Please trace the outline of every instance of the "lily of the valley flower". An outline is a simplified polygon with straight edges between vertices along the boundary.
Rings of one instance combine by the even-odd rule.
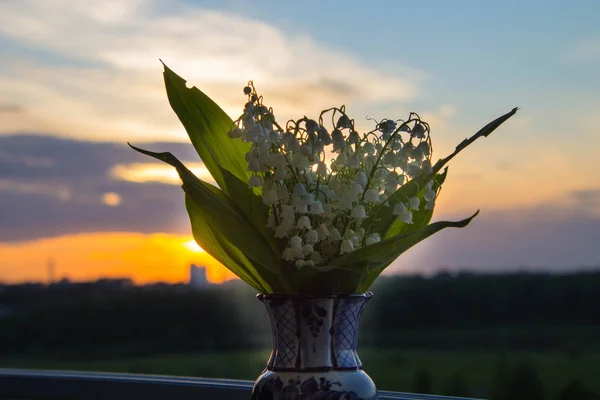
[[[277,123],[271,109],[265,105],[251,83],[244,90],[248,98],[243,114],[236,122],[237,126],[227,133],[232,140],[242,140],[251,144],[246,160],[251,176],[248,185],[252,188],[262,188],[262,202],[270,208],[266,227],[273,229],[274,238],[287,243],[283,248],[281,258],[299,268],[325,263],[335,257],[381,241],[381,232],[366,233],[365,224],[375,206],[392,207],[393,216],[404,223],[413,224],[413,212],[421,206],[419,197],[415,196],[402,202],[387,203],[388,199],[404,184],[406,177],[412,178],[431,172],[431,147],[429,141],[429,126],[412,113],[407,121],[385,119],[377,123],[373,131],[361,135],[357,130],[353,121],[346,113],[344,107],[325,110],[315,119],[304,118],[289,121],[285,127]],[[436,192],[430,182],[422,194],[426,209],[431,209],[435,203]],[[335,125],[327,127],[326,121],[336,121]]]

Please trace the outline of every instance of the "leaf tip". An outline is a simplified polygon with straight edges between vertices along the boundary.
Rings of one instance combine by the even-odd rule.
[[[129,147],[136,151],[140,152],[141,149],[133,145],[129,142],[126,142]]]
[[[480,209],[478,209],[472,216],[467,219],[467,224],[471,222],[475,217],[479,215],[480,211]]]

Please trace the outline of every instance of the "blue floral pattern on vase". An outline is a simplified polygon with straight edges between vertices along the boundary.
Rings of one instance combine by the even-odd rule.
[[[359,399],[372,400],[377,399],[377,391],[373,382],[363,370],[357,351],[357,345],[359,321],[364,305],[372,297],[371,293],[364,294],[334,295],[259,295],[258,298],[265,304],[270,318],[273,341],[273,350],[265,370],[255,383],[252,398],[256,400],[297,400],[319,399],[326,400]]]

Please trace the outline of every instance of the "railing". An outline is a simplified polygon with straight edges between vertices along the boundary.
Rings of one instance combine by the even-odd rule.
[[[0,399],[45,400],[65,399],[72,400],[132,400],[136,399],[151,400],[197,400],[249,400],[253,382],[238,380],[178,377],[155,375],[112,373],[14,369],[0,369]],[[463,398],[394,392],[380,391],[378,396],[382,400],[470,400]]]

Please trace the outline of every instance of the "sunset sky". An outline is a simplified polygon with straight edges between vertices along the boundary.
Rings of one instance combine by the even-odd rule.
[[[315,117],[322,108],[344,104],[363,129],[371,126],[366,117],[399,119],[414,111],[431,124],[435,160],[449,154],[456,144],[499,115],[519,105],[519,113],[488,138],[477,142],[453,161],[433,219],[464,218],[479,208],[482,212],[467,229],[443,231],[405,254],[390,267],[389,273],[416,272],[432,273],[441,269],[562,271],[600,267],[600,130],[597,125],[600,112],[600,3],[596,1],[441,1],[223,1],[93,0],[80,2],[57,0],[2,0],[0,8],[0,282],[47,281],[47,263],[54,262],[56,277],[83,280],[107,276],[133,278],[136,282],[187,281],[190,262],[207,266],[210,280],[221,281],[232,276],[205,253],[190,245],[191,233],[176,173],[127,148],[126,141],[158,151],[172,151],[205,180],[208,176],[165,97],[160,60],[211,97],[236,119],[245,101],[241,88],[251,79],[281,120],[305,115]]]

